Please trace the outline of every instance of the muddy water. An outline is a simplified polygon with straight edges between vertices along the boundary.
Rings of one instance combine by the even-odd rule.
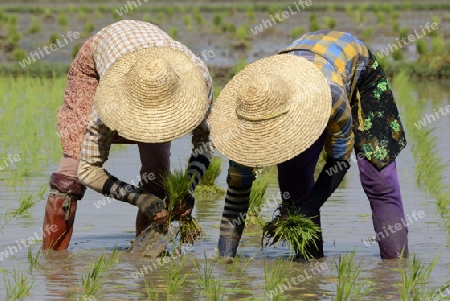
[[[27,251],[15,241],[41,235],[40,231],[45,200],[41,200],[31,209],[28,217],[9,220],[0,235],[0,252],[8,250],[16,254],[0,261],[0,271],[3,275],[18,268],[25,271],[33,285],[29,296],[24,300],[69,300],[69,294],[75,292],[82,296],[81,276],[89,270],[89,266],[103,251],[111,252],[116,244],[120,250],[118,263],[106,274],[101,277],[103,284],[102,289],[96,296],[98,300],[146,300],[145,283],[136,273],[145,265],[151,264],[149,259],[138,258],[124,252],[134,235],[134,220],[137,210],[129,205],[114,201],[98,208],[94,205],[103,197],[89,189],[79,205],[76,219],[74,235],[68,251],[50,254],[47,258],[41,257],[39,267],[30,275],[28,271]],[[280,297],[287,300],[330,300],[334,294],[337,278],[334,263],[339,256],[356,248],[356,262],[362,262],[363,276],[375,282],[376,292],[372,294],[372,300],[399,300],[395,284],[402,280],[399,274],[390,270],[398,266],[398,260],[382,261],[379,257],[377,244],[366,245],[362,242],[373,235],[369,204],[359,182],[359,175],[355,163],[346,177],[345,185],[336,191],[323,208],[322,217],[326,257],[312,271],[307,263],[293,263],[290,269],[291,276],[304,276],[303,281],[295,283],[286,278],[284,290]],[[426,195],[417,187],[414,176],[415,165],[410,144],[398,159],[397,164],[406,214],[410,216],[409,239],[410,252],[416,254],[427,264],[436,256],[441,256],[437,265],[431,276],[429,287],[436,290],[450,278],[448,273],[450,258],[445,231],[434,200]],[[144,274],[146,280],[162,290],[166,285],[170,267],[184,265],[180,273],[187,277],[183,285],[168,300],[209,300],[202,285],[197,283],[204,271],[204,258],[214,258],[219,234],[219,222],[224,199],[198,199],[195,213],[207,235],[190,249],[185,249],[183,259],[175,258],[167,265],[156,265],[155,269]],[[287,258],[290,250],[285,246],[270,247],[261,252],[259,246],[260,232],[250,228],[245,230],[239,250],[240,260],[235,267],[210,260],[213,279],[221,281],[218,286],[226,290],[225,294],[229,300],[255,300],[268,299],[264,287],[264,265],[272,265],[277,257]],[[136,146],[131,146],[113,153],[105,168],[123,180],[136,182],[139,168],[138,152]],[[422,105],[424,114],[433,112],[450,104],[450,83],[432,84],[418,84],[416,94],[421,101],[411,100],[416,105]],[[450,115],[440,118],[428,126],[435,127],[439,154],[444,157],[448,156]],[[189,137],[172,142],[172,167],[178,167],[186,161],[189,155]],[[20,193],[26,187],[18,187],[16,192],[1,187],[0,203],[2,207],[2,214],[8,208],[16,206]],[[50,174],[57,166],[51,165],[48,169],[33,178],[30,185],[36,187],[47,182]],[[274,181],[267,192],[267,199],[280,198]],[[224,188],[227,160],[223,158],[224,168],[218,182]],[[5,298],[4,283],[0,280],[0,300]],[[424,218],[413,218],[413,212],[424,211]],[[40,248],[40,242],[30,246],[34,253]],[[197,260],[201,265],[200,272],[195,266]],[[269,217],[273,212],[266,209],[265,214]],[[160,299],[166,299],[166,294],[160,294]],[[450,176],[448,169],[445,176]]]

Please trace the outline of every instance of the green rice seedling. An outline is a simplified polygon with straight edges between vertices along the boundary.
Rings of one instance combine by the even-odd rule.
[[[95,27],[95,25],[91,22],[87,22],[89,23],[86,23],[83,30],[86,34],[90,34],[94,31]]]
[[[450,12],[447,12],[444,17],[444,20],[450,20]]]
[[[336,19],[331,17],[325,17],[324,20],[324,22],[327,28],[331,30],[332,30],[336,27],[337,23]]]
[[[401,48],[398,48],[392,52],[392,57],[394,60],[395,61],[399,61],[403,60],[403,53]]]
[[[175,214],[183,210],[182,203],[192,185],[193,176],[189,175],[187,170],[174,170],[173,172],[163,175],[162,180],[162,184],[170,201],[168,207],[168,220],[172,221]],[[179,221],[180,227],[180,242],[193,244],[196,238],[202,235],[203,232],[195,218],[188,216],[183,218]]]
[[[89,296],[93,295],[101,288],[102,284],[99,278],[100,274],[108,271],[113,265],[113,264],[117,262],[117,246],[115,246],[111,254],[107,257],[103,252],[97,259],[94,263],[89,265],[90,271],[86,273],[82,276],[81,281],[84,288],[84,296]]]
[[[217,185],[216,182],[217,178],[220,176],[222,169],[222,162],[220,156],[214,156],[212,159],[208,168],[202,177],[200,181],[195,190],[195,194],[224,194],[225,190]]]
[[[163,12],[159,12],[157,15],[157,21],[158,23],[162,23],[162,20],[163,22],[165,16]]]
[[[407,39],[408,36],[410,32],[410,28],[408,27],[402,27],[400,30],[399,34],[399,38],[400,40],[403,39]]]
[[[166,277],[167,289],[167,296],[170,296],[176,293],[181,288],[187,277],[187,274],[182,272],[183,269],[187,260],[187,256],[182,256],[180,262],[176,262],[173,260],[169,263],[165,264],[164,267]]]
[[[204,292],[207,296],[206,300],[223,300],[225,291],[225,288],[221,284],[220,279],[216,279],[212,274],[213,268],[214,267],[212,261],[208,260],[205,252],[204,255],[204,262],[203,267],[196,259],[194,263],[197,269],[198,275],[196,279],[197,284],[198,288]]]
[[[400,30],[400,23],[398,21],[394,21],[393,23],[392,21],[392,30],[394,33],[398,33]]]
[[[21,48],[14,48],[13,53],[12,51],[12,56],[14,60],[14,61],[18,62],[23,60],[26,59],[27,55],[25,51]]]
[[[241,42],[245,42],[249,37],[249,33],[248,26],[247,24],[244,24],[237,28],[236,33],[236,38]]]
[[[366,40],[370,40],[372,37],[372,27],[366,27],[365,29],[364,27],[363,34],[363,38]]]
[[[320,25],[316,15],[315,14],[311,14],[309,20],[310,21],[309,26],[309,31],[314,32],[312,31],[316,31],[320,29]]]
[[[344,301],[361,300],[365,300],[367,294],[373,291],[373,282],[366,278],[361,280],[360,278],[362,270],[362,262],[356,264],[354,260],[355,250],[353,252],[340,255],[338,261],[334,263],[337,270],[338,278],[336,290],[336,294],[333,299],[335,301]]]
[[[394,9],[393,5],[389,3],[385,3],[385,4],[380,5],[381,10],[388,14],[393,12],[394,10]]]
[[[75,58],[79,51],[82,45],[83,44],[75,44],[72,49],[72,58]]]
[[[50,19],[54,18],[52,16],[53,13],[52,10],[48,7],[47,6],[44,10],[44,18],[46,19]]]
[[[358,24],[358,23],[362,22],[362,15],[361,10],[357,9],[353,12],[353,16],[354,22]]]
[[[68,20],[66,14],[63,12],[61,12],[59,16],[59,25],[63,28],[67,28],[68,22]]]
[[[41,26],[38,20],[35,16],[32,16],[31,19],[31,24],[29,30],[28,28],[28,33],[33,34],[39,32],[41,30]]]
[[[335,4],[331,3],[327,5],[326,11],[329,13],[334,13],[336,11],[336,7]]]
[[[440,36],[436,36],[438,37],[433,37],[432,40],[431,51],[433,56],[443,56],[446,48],[445,43],[444,37]]]
[[[108,10],[104,5],[98,5],[97,10],[97,11],[101,13],[105,13],[109,11]]]
[[[3,7],[0,7],[0,23],[2,23],[4,21],[7,16],[5,12]]]
[[[115,8],[114,10],[113,8],[112,12],[113,16],[113,20],[116,21],[118,21],[122,19],[122,17]]]
[[[431,19],[431,24],[436,23],[438,27],[436,28],[440,28],[441,26],[441,21],[439,17],[437,16],[433,16]],[[437,37],[438,35],[438,29],[434,30],[432,30],[427,34],[431,37]]]
[[[415,176],[418,186],[422,188],[428,194],[435,198],[437,202],[437,207],[441,216],[444,220],[447,231],[450,233],[450,222],[448,218],[450,214],[450,187],[443,182],[445,171],[449,166],[449,162],[442,159],[436,152],[436,138],[433,134],[433,129],[423,129],[419,122],[423,117],[423,108],[417,104],[413,105],[411,103],[412,93],[412,86],[406,73],[399,73],[394,77],[393,86],[397,92],[397,103],[408,110],[408,114],[404,115],[402,120],[409,133],[409,142],[414,150],[413,155],[416,163]]]
[[[32,273],[34,269],[36,269],[37,264],[38,264],[41,252],[41,249],[38,250],[34,256],[33,256],[31,248],[32,247],[28,247],[28,254],[29,270],[30,274]]]
[[[21,38],[21,37],[20,33],[16,30],[14,28],[14,31],[10,30],[8,34],[8,43],[12,45],[17,45]],[[10,28],[12,28],[11,26]]]
[[[389,17],[391,21],[397,21],[399,17],[399,12],[395,10],[389,13]]]
[[[221,14],[217,13],[216,13],[213,18],[213,21],[214,25],[218,28],[220,28],[223,23],[223,16]]]
[[[383,26],[385,22],[385,13],[381,12],[382,11],[378,11],[375,13],[377,18],[377,23],[381,26]]]
[[[58,38],[58,34],[56,33],[52,33],[49,38],[49,42],[52,44],[58,43],[57,42]]]
[[[398,288],[400,297],[400,301],[412,301],[431,300],[435,292],[427,290],[427,286],[430,282],[429,278],[432,271],[435,267],[440,257],[435,257],[429,265],[421,262],[414,253],[413,258],[401,259],[399,263],[399,267],[392,269],[400,274],[402,278],[402,282],[398,284]]]
[[[9,18],[9,24],[15,26],[17,25],[17,15],[10,15]]]
[[[6,297],[6,301],[21,300],[28,295],[32,287],[32,284],[29,284],[27,275],[17,269],[13,269],[15,270],[11,273],[12,281],[8,279],[6,273],[4,276],[5,291]]]
[[[159,292],[157,288],[155,286],[153,282],[148,283],[146,279],[144,277],[143,281],[144,281],[145,288],[147,295],[147,300],[160,300],[159,296]]]
[[[278,258],[270,265],[264,257],[264,288],[267,296],[273,300],[280,300],[281,298],[282,289],[287,290],[287,285],[283,283],[290,278],[292,274],[291,261]]]
[[[176,27],[170,27],[168,30],[168,32],[169,36],[173,38],[173,39],[177,39],[178,33],[178,28]]]
[[[187,11],[186,6],[182,5],[178,6],[178,11],[181,13],[185,13]]]
[[[353,6],[349,4],[344,6],[346,7],[344,8],[347,15],[352,15],[353,11]]]
[[[418,39],[416,42],[416,49],[419,55],[422,56],[426,56],[428,52],[428,43],[423,39]]]
[[[253,182],[250,195],[249,208],[246,218],[246,224],[260,226],[264,226],[265,222],[263,218],[260,215],[261,210],[263,203],[265,199],[264,197],[269,184],[269,177],[267,173],[268,172],[264,172]]]
[[[144,22],[151,22],[151,15],[148,13],[147,13],[143,15],[142,20]]]
[[[171,20],[173,16],[174,12],[174,7],[172,6],[167,6],[166,9],[166,13],[169,20]]]
[[[205,21],[203,15],[199,12],[194,14],[194,19],[197,24],[201,26],[204,25]]]
[[[286,217],[279,217],[268,223],[264,226],[261,242],[261,246],[270,246],[280,241],[284,243],[289,243],[290,252],[294,251],[306,259],[308,259],[312,257],[307,248],[310,244],[315,244],[315,240],[319,238],[320,227],[318,226],[310,219],[301,214],[290,214]]]
[[[83,10],[79,10],[77,16],[78,16],[78,20],[81,22],[85,22],[87,20],[87,16],[85,11]]]
[[[247,8],[247,9],[246,13],[248,17],[250,22],[254,22],[255,20],[255,7],[253,5],[249,5]]]
[[[27,192],[20,194],[19,203],[19,207],[16,209],[10,211],[9,213],[13,216],[22,215],[27,214],[29,209],[34,206],[37,202],[34,195],[28,192]]]
[[[187,31],[191,31],[193,30],[192,23],[192,19],[190,15],[186,15],[183,17],[183,21],[185,25]]]
[[[290,35],[291,38],[294,39],[295,39],[301,35],[305,33],[305,31],[304,27],[300,26],[299,27],[295,27],[295,28],[291,30]]]
[[[280,11],[280,9],[278,5],[274,4],[273,4],[269,6],[268,9],[268,13],[271,15],[275,14],[275,13]]]
[[[222,26],[222,30],[223,32],[227,32],[234,33],[236,30],[236,25],[234,23],[230,23],[228,24],[224,23]]]

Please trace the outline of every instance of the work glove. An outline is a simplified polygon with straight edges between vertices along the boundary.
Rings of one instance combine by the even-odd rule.
[[[140,211],[153,221],[162,224],[167,223],[167,215],[168,215],[165,202],[156,196],[143,190],[143,189],[119,180],[113,176],[109,176],[109,179],[105,183],[102,189],[102,194],[130,204],[138,207]]]

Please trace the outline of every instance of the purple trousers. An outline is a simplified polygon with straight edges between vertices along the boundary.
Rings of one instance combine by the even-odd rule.
[[[388,165],[380,171],[375,168],[370,162],[364,159],[359,159],[358,163],[361,184],[368,198],[372,212],[372,219],[380,250],[381,258],[386,259],[398,258],[403,250],[403,256],[407,257],[408,251],[408,243],[407,238],[408,230],[406,225],[399,230],[392,228],[399,222],[402,226],[405,219],[395,161]],[[279,185],[282,196],[286,195],[285,192],[289,192],[289,200],[284,199],[282,200],[288,202],[294,199],[299,207],[308,197],[314,185],[314,170],[323,147],[323,142],[320,138],[307,150],[290,160],[284,162],[278,165],[278,175]],[[320,215],[316,222],[320,226]],[[321,240],[316,243],[323,245]]]

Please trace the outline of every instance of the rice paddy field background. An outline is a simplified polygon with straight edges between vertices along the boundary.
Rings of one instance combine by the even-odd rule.
[[[446,1],[421,2],[417,1],[337,2],[313,0],[300,2],[250,1],[189,1],[183,2],[143,1],[32,1],[0,1],[0,300],[339,300],[450,300],[449,212],[450,208],[449,176],[450,120],[450,4]],[[125,252],[134,236],[135,207],[106,198],[90,189],[79,203],[73,238],[67,252],[45,252],[40,250],[43,232],[41,228],[50,177],[60,160],[61,150],[56,128],[56,112],[63,100],[67,69],[79,46],[91,35],[105,26],[120,19],[137,19],[155,23],[189,47],[202,58],[211,70],[216,97],[232,75],[252,61],[272,54],[303,32],[319,29],[332,29],[351,32],[368,44],[378,55],[389,76],[407,133],[408,145],[398,158],[397,165],[409,234],[409,260],[381,260],[372,225],[369,203],[361,187],[355,159],[343,183],[325,204],[322,211],[325,258],[308,262],[294,261],[288,245],[260,248],[262,230],[257,218],[248,221],[235,262],[230,264],[217,259],[219,224],[224,202],[223,194],[197,194],[194,214],[205,234],[192,245],[183,245],[178,253],[173,252],[177,240],[167,248],[172,255],[153,260]],[[104,168],[124,181],[137,183],[140,167],[136,145],[116,145]],[[256,207],[264,220],[269,221],[280,199],[276,178],[276,169],[268,167],[268,186],[261,203]],[[171,168],[186,167],[191,146],[189,136],[172,142]],[[216,182],[221,188],[226,189],[227,158],[215,152],[222,167]]]

